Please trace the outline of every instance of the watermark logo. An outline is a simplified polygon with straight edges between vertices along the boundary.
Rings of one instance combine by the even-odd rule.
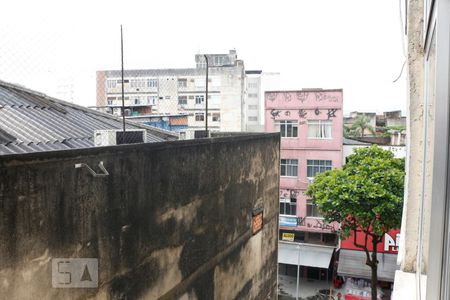
[[[98,259],[94,258],[56,258],[52,260],[52,286],[55,288],[98,288]]]

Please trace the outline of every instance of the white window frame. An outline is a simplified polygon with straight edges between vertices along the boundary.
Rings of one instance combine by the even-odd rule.
[[[147,79],[146,84],[147,87],[149,88],[153,88],[158,87],[158,79],[149,78],[151,79]]]
[[[288,204],[290,206],[290,210],[292,210],[292,206],[295,206],[294,214],[285,214],[281,213],[281,209],[279,214],[282,216],[297,216],[297,198],[296,201],[292,201],[292,199],[288,198],[280,198],[280,205],[281,207],[281,203]],[[292,213],[292,211],[290,212]]]
[[[187,105],[188,99],[188,97],[186,96],[178,96],[178,104],[181,105]],[[184,102],[182,103],[180,103],[180,100]]]
[[[205,114],[203,113],[196,113],[194,114],[195,120],[195,121],[199,122],[203,122],[205,117]]]
[[[308,125],[308,139],[329,139],[327,140],[333,139],[333,122],[330,120],[309,120],[307,121]],[[317,134],[313,136],[311,134],[311,126],[319,126],[318,130],[319,134],[317,136]],[[326,127],[330,127],[329,131],[328,131]],[[328,132],[329,132],[329,135],[330,136],[326,136]]]
[[[294,159],[286,158],[285,159],[281,159],[280,164],[280,171],[281,177],[298,177],[299,164],[298,159]],[[296,167],[296,175],[287,175],[286,174],[288,174],[288,169],[293,168]],[[281,172],[283,168],[283,166],[285,167],[285,175],[284,176]],[[285,161],[284,165],[283,161]],[[293,162],[296,161],[295,163]]]
[[[310,180],[314,178],[315,176],[316,175],[326,171],[332,170],[332,160],[322,160],[312,159],[308,159],[307,162],[307,178]],[[310,168],[319,168],[319,169],[313,176],[309,176],[311,175],[309,171]],[[315,162],[319,162],[319,164],[315,164]],[[325,164],[329,162],[329,166]],[[323,164],[320,163],[324,162],[323,163]]]
[[[205,96],[203,95],[196,95],[195,98],[195,103],[196,105],[200,105],[204,103]]]
[[[298,138],[298,121],[294,120],[281,120],[275,122],[275,131],[279,131],[282,138]],[[292,136],[287,136],[288,130],[288,126],[292,126],[291,130]],[[294,129],[295,127],[296,134],[295,136],[293,135]],[[284,131],[283,129],[284,126]]]
[[[212,113],[212,121],[215,122],[220,122],[220,113]]]

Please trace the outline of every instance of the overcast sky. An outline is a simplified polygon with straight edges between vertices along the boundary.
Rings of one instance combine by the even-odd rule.
[[[95,71],[101,69],[120,69],[120,23],[124,26],[125,68],[175,68],[195,66],[194,57],[195,53],[227,53],[229,49],[236,49],[239,59],[243,59],[246,68],[281,73],[281,89],[322,88],[344,88],[344,111],[365,111],[406,110],[406,68],[398,82],[392,83],[399,75],[405,59],[399,0],[336,0],[254,1],[250,0],[204,1],[172,1],[168,0],[138,1],[16,1],[3,2],[0,14],[0,79],[21,84],[51,95],[56,95],[58,85],[69,83],[74,85],[75,104],[95,105]]]

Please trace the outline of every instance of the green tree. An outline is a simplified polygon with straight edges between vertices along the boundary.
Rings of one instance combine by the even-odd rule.
[[[355,136],[364,137],[365,135],[365,131],[367,130],[373,135],[375,135],[375,130],[370,124],[370,118],[363,114],[357,116],[352,124],[351,129],[352,135]]]
[[[340,222],[340,234],[343,239],[347,238],[353,233],[355,246],[364,250],[366,255],[366,263],[371,269],[371,276],[372,300],[377,298],[377,244],[381,242],[384,235],[389,229],[398,228],[401,223],[404,183],[404,159],[396,159],[392,153],[375,145],[371,147],[357,149],[348,158],[347,164],[341,169],[336,169],[319,174],[315,178],[313,184],[309,185],[306,194],[314,199],[314,201],[326,222]],[[361,231],[365,235],[364,244],[357,243],[356,237],[357,231]],[[372,253],[367,249],[370,242],[372,246]]]

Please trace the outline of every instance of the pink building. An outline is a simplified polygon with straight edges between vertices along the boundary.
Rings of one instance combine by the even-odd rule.
[[[270,132],[281,131],[281,167],[280,190],[280,235],[279,252],[280,274],[284,273],[288,276],[299,268],[300,276],[322,280],[331,280],[333,264],[333,254],[338,242],[337,230],[339,224],[326,224],[309,198],[304,195],[307,187],[317,173],[342,166],[343,125],[343,89],[324,90],[320,88],[296,91],[271,91],[265,93],[265,131]]]

